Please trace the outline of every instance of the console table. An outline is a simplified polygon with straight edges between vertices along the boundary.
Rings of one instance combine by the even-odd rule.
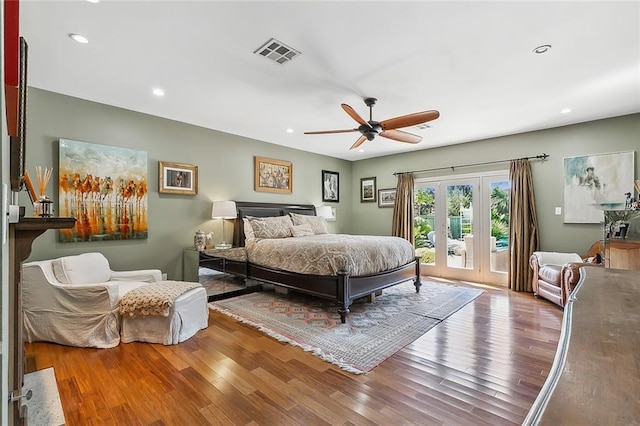
[[[636,358],[640,352],[640,276],[638,272],[603,268],[582,268],[580,281],[571,295],[564,309],[563,326],[554,362],[546,382],[523,424],[528,425],[621,425],[636,424],[640,418],[640,375]]]

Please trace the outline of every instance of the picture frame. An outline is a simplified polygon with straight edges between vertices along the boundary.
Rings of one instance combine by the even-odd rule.
[[[623,209],[625,205],[625,193],[634,193],[634,178],[635,164],[634,151],[616,152],[584,155],[564,158],[563,165],[563,187],[564,223],[601,223],[604,219],[603,210]]]
[[[289,161],[273,159],[264,157],[254,156],[254,190],[260,192],[264,192],[290,194],[293,192],[293,163]]]
[[[396,195],[396,188],[391,188],[387,189],[378,189],[378,208],[391,208],[394,206]]]
[[[322,195],[323,193],[322,202],[339,202],[339,173],[337,172],[322,170]]]
[[[188,195],[196,195],[198,192],[198,167],[194,165],[160,161],[158,162],[159,172],[158,171],[159,179],[159,193]]]
[[[376,198],[377,193],[376,186],[376,177],[369,177],[365,178],[360,178],[360,202],[376,202]]]
[[[8,118],[10,141],[10,182],[11,190],[15,192],[20,192],[25,185],[26,157],[26,128],[27,106],[27,74],[28,52],[28,45],[24,37],[19,37],[19,46],[18,83],[17,92],[10,91],[10,95],[15,95],[15,99],[7,99],[7,111],[9,115],[13,112],[17,115]]]
[[[148,175],[148,156],[146,151],[117,146],[67,139],[58,139],[58,205],[57,212],[60,217],[71,217],[77,219],[73,228],[59,230],[57,240],[61,243],[76,243],[94,241],[135,240],[147,239],[149,230]],[[122,216],[126,211],[126,221]]]

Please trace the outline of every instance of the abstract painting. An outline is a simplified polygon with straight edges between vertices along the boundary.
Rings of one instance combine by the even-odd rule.
[[[73,228],[59,231],[59,242],[71,242],[144,239],[148,238],[147,183],[147,152],[143,151],[71,140],[61,139],[59,143],[59,199],[58,215],[64,217],[76,217],[76,223]]]
[[[634,175],[634,151],[579,156],[564,158],[563,182],[564,188],[564,223],[601,223],[604,219],[603,210],[624,208],[625,202],[625,193],[633,193]]]

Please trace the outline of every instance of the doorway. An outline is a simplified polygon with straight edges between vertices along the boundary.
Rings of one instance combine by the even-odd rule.
[[[424,274],[446,278],[503,285],[507,284],[509,245],[508,239],[509,227],[509,208],[510,186],[507,171],[489,174],[423,179],[416,179],[414,196],[415,206],[414,227],[416,254],[421,257]]]

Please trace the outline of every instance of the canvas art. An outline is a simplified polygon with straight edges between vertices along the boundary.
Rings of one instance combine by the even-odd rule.
[[[147,184],[147,152],[126,148],[63,139],[59,140],[59,216],[76,217],[75,227],[59,231],[60,242],[78,242],[89,241],[146,239],[148,235]]]
[[[634,175],[634,151],[568,157],[564,159],[564,223],[601,223],[604,219],[603,210],[624,208],[626,193],[633,193]]]

